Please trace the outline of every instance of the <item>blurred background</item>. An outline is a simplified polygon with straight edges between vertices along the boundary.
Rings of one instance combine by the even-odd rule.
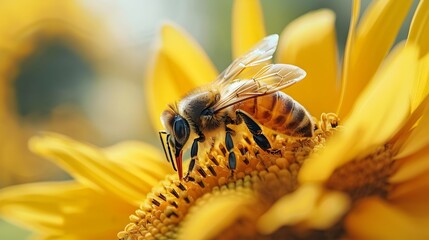
[[[170,1],[128,0],[124,1],[106,0],[0,0],[0,188],[28,182],[69,179],[68,175],[48,161],[31,154],[27,148],[27,139],[41,131],[52,131],[62,133],[78,140],[101,146],[106,146],[122,140],[141,140],[159,147],[157,129],[152,128],[147,116],[143,93],[143,85],[145,69],[152,56],[154,43],[163,22],[171,21],[180,25],[200,43],[219,70],[224,69],[231,61],[231,0],[203,1],[196,0]],[[316,9],[327,8],[335,10],[338,43],[341,57],[346,39],[352,2],[341,0],[323,1],[261,0],[267,34],[280,33],[288,23],[302,14]],[[0,219],[0,239],[25,239],[29,233]],[[400,40],[406,37],[410,20],[409,16],[398,38]],[[369,1],[363,1],[365,8]]]

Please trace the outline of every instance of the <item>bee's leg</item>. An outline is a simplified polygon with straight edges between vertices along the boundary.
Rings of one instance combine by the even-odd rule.
[[[234,134],[234,131],[231,129],[227,127],[226,128],[225,144],[228,152],[228,165],[229,167],[233,172],[236,168],[236,156],[233,150],[234,146],[234,144],[232,138],[232,134]]]
[[[236,113],[237,116],[244,120],[244,122],[252,135],[254,140],[259,147],[265,151],[272,153],[276,153],[277,151],[272,149],[269,141],[263,133],[261,127],[250,117],[244,112],[240,110],[237,110]]]
[[[198,138],[194,139],[193,143],[191,147],[191,153],[190,151],[191,156],[190,165],[189,163],[188,171],[184,179],[187,180],[188,180],[189,176],[193,169],[197,160],[198,160],[198,143],[200,142],[204,142],[205,140],[205,136],[201,134]]]

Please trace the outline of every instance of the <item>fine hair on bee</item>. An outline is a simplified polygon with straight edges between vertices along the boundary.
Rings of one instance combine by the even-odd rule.
[[[245,54],[235,60],[213,81],[206,86],[202,86],[191,91],[181,99],[168,107],[161,115],[161,121],[165,129],[159,132],[160,137],[166,158],[171,163],[174,170],[178,172],[179,179],[183,179],[182,160],[183,151],[190,148],[191,159],[185,181],[194,168],[198,159],[199,145],[220,135],[224,136],[223,144],[225,148],[229,167],[233,172],[236,167],[237,159],[235,154],[233,137],[236,133],[232,127],[244,124],[252,136],[254,141],[262,150],[273,153],[279,151],[272,148],[270,142],[264,134],[260,125],[273,131],[277,134],[283,134],[292,137],[312,137],[314,133],[314,120],[305,108],[291,97],[281,91],[303,79],[306,75],[305,71],[296,66],[288,64],[274,64],[270,62],[278,44],[278,35],[271,35],[264,38]]]

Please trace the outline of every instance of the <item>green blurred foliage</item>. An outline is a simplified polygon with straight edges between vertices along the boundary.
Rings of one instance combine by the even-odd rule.
[[[0,219],[0,239],[5,240],[15,240],[26,239],[30,236],[30,232],[29,231],[11,224]]]

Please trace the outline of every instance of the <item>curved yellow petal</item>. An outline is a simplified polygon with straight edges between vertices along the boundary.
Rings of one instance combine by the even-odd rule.
[[[320,185],[310,184],[306,184],[301,186],[294,192],[281,198],[259,219],[258,226],[259,230],[265,234],[269,234],[275,231],[279,228],[286,225],[294,225],[299,223],[308,227],[316,229],[322,229],[329,228],[339,220],[347,210],[349,207],[349,199],[343,194],[336,192],[332,192],[324,191]]]
[[[429,239],[429,232],[426,230],[429,223],[429,218],[421,218],[410,216],[407,212],[389,204],[378,198],[369,198],[359,202],[353,211],[346,216],[345,224],[347,231],[352,239]]]
[[[427,205],[429,198],[429,194],[427,194],[429,190],[429,180],[428,173],[420,177],[413,180],[405,184],[408,186],[400,186],[401,189],[398,189],[397,194],[390,197],[389,200],[399,208],[404,210],[411,215],[415,217],[425,218],[425,219],[429,220],[429,209]]]
[[[0,190],[0,213],[6,218],[17,223],[25,226],[51,238],[72,239],[114,239],[117,233],[117,229],[121,229],[128,221],[126,214],[132,211],[135,207],[110,195],[99,193],[82,185],[75,182],[54,182],[50,183],[35,183],[11,187]]]
[[[83,4],[78,1],[72,0],[59,1],[51,0],[47,0],[42,3],[29,0],[22,0],[18,2],[14,1],[3,1],[0,3],[1,7],[2,21],[0,24],[0,47],[7,52],[18,46],[22,46],[21,52],[16,52],[15,57],[30,49],[27,48],[33,43],[28,41],[35,40],[36,36],[31,36],[43,33],[47,38],[65,38],[75,44],[87,51],[86,54],[91,53],[101,52],[106,43],[111,43],[112,39],[102,39],[105,41],[93,41],[99,37],[107,37],[105,27],[102,23],[100,18],[91,11]],[[27,42],[26,45],[22,45],[22,41]],[[14,22],[13,26],[7,22]],[[27,6],[23,10],[22,6]],[[62,8],[62,12],[57,10]]]
[[[295,20],[284,29],[281,35],[277,55],[277,62],[292,64],[296,65],[308,72],[306,78],[299,83],[285,90],[285,91],[304,106],[314,116],[319,116],[324,112],[335,112],[338,106],[340,91],[340,87],[337,81],[338,77],[338,64],[337,49],[335,29],[335,14],[330,10],[324,9],[309,13]]]
[[[196,41],[192,39],[189,35],[177,26],[170,24],[165,24],[161,30],[161,42],[153,62],[148,70],[145,81],[145,94],[150,116],[154,125],[158,129],[162,129],[160,118],[162,111],[166,109],[168,104],[172,104],[177,101],[189,91],[197,87],[214,80],[218,73],[210,60]]]
[[[377,146],[384,145],[394,134],[405,120],[409,113],[411,88],[416,77],[418,58],[418,49],[413,45],[408,45],[403,48],[397,49],[390,56],[379,73],[375,76],[373,80],[357,100],[348,120],[344,124],[344,131],[340,132],[329,141],[326,146],[321,152],[314,155],[305,162],[300,172],[299,178],[301,182],[314,181],[325,181],[336,168],[347,162],[370,153]]]
[[[152,124],[157,131],[163,129],[160,118],[163,110],[167,109],[168,104],[172,104],[184,95],[180,92],[185,90],[179,90],[180,86],[186,87],[186,84],[180,84],[181,81],[186,81],[186,76],[181,72],[179,70],[162,52],[158,52],[152,65],[148,70],[145,82],[145,87],[146,105],[148,109],[149,116],[151,119]],[[191,84],[187,85],[191,87]]]
[[[349,29],[346,43],[344,52],[342,69],[341,76],[341,89],[340,100],[338,105],[337,114],[339,114],[342,106],[343,105],[345,90],[345,84],[347,84],[346,78],[344,77],[349,75],[348,74],[349,69],[350,68],[344,67],[349,65],[351,60],[349,56],[350,56],[353,49],[355,45],[356,37],[355,38],[356,32],[356,26],[357,26],[360,14],[361,2],[360,0],[354,0],[353,3],[351,17],[349,25]]]
[[[429,198],[429,171],[404,183],[396,185],[392,192],[388,196],[389,201],[397,207],[406,212],[412,218],[416,219],[416,224],[422,226],[422,222],[423,223],[429,224],[429,210],[428,206]]]
[[[198,240],[211,239],[217,236],[226,228],[234,223],[240,217],[247,214],[248,215],[251,210],[249,207],[255,202],[255,197],[249,192],[233,190],[228,190],[226,191],[218,192],[204,200],[205,200],[203,204],[200,202],[196,207],[195,205],[189,214],[188,212],[188,217],[182,222],[179,234],[178,240],[185,240],[189,239]]]
[[[137,176],[147,185],[153,186],[158,184],[159,180],[164,179],[166,175],[174,173],[171,167],[164,161],[165,157],[159,150],[159,149],[145,143],[136,141],[125,141],[103,149],[104,154],[106,154],[107,159],[119,165],[121,169],[126,169],[131,174]]]
[[[310,217],[306,222],[307,225],[313,229],[327,229],[333,226],[344,216],[349,209],[351,203],[349,197],[345,193],[332,191],[332,192],[325,190],[324,194],[317,201],[315,210],[312,213]]]
[[[429,146],[429,138],[427,134],[429,131],[429,106],[426,106],[426,107],[422,114],[421,118],[418,122],[417,126],[412,130],[412,132],[408,138],[404,143],[398,154],[396,156],[397,159],[408,156],[420,150]]]
[[[427,172],[406,181],[395,184],[395,188],[390,191],[388,196],[389,200],[393,201],[393,202],[397,203],[404,202],[401,204],[407,204],[405,203],[408,199],[410,205],[411,203],[419,201],[423,201],[429,197],[427,193],[429,189],[429,175]],[[423,193],[424,197],[419,195]],[[429,211],[429,207],[426,211]]]
[[[161,161],[162,155],[153,148],[142,143],[137,145],[142,151],[138,158],[134,158],[136,154],[127,154],[130,148],[129,145],[122,145],[104,152],[96,147],[77,142],[64,136],[49,134],[32,138],[29,144],[31,150],[40,155],[50,159],[70,173],[75,179],[87,186],[92,188],[109,192],[124,200],[132,204],[138,205],[155,184],[172,171],[166,162]],[[119,156],[114,151],[123,151],[121,159],[111,160],[108,156]],[[138,161],[143,162],[138,165]]]
[[[191,36],[178,26],[170,23],[163,26],[161,30],[162,40],[161,50],[171,62],[175,64],[189,79],[179,79],[181,87],[186,84],[191,84],[198,86],[212,81],[217,75],[217,70],[211,62],[209,58],[199,44]],[[180,92],[182,94],[186,94],[188,90],[182,88]],[[181,82],[183,81],[190,81],[188,82]],[[189,87],[188,85],[183,87]]]
[[[74,236],[70,236],[66,237],[67,236],[62,236],[54,235],[56,236],[51,235],[41,234],[34,234],[27,239],[30,240],[55,240],[59,239],[70,240],[76,240],[78,239]],[[89,237],[82,237],[83,240],[91,240],[87,238]]]
[[[429,171],[429,148],[427,147],[414,154],[403,159],[397,160],[401,162],[399,167],[397,171],[389,178],[389,183],[398,183],[403,182],[416,177]]]
[[[59,235],[61,236],[55,235],[48,235],[47,237],[44,233],[44,235],[38,235],[32,236],[27,240],[59,240],[57,239],[66,240],[92,240],[95,238],[92,236],[75,236],[67,235],[69,236]],[[109,235],[102,235],[105,236],[111,236]]]
[[[420,0],[412,21],[411,24],[409,33],[408,37],[408,41],[418,44],[420,48],[420,56],[425,56],[429,51],[429,34],[427,34],[429,31],[429,1],[425,0]]]
[[[397,34],[408,12],[413,1],[411,0],[405,0],[401,1],[373,1],[362,18],[354,35],[354,39],[350,40],[352,45],[346,52],[345,58],[344,73],[342,77],[342,88],[340,114],[343,119],[349,114],[355,101],[370,81],[394,42]]]
[[[425,56],[420,59],[418,75],[417,81],[415,83],[413,87],[412,95],[411,96],[412,100],[411,107],[411,111],[413,111],[417,109],[417,108],[428,95],[429,93],[429,54],[426,54]]]
[[[247,52],[249,50],[266,35],[265,30],[262,9],[259,0],[235,0],[233,5],[232,24],[232,46],[233,58],[236,58]]]
[[[298,223],[308,218],[315,207],[315,203],[322,191],[321,187],[318,185],[311,184],[307,184],[300,187],[294,192],[290,194],[284,196],[275,202],[271,207],[265,214],[261,216],[258,222],[258,230],[265,234],[269,234],[275,231],[282,226],[289,225],[293,225]]]

